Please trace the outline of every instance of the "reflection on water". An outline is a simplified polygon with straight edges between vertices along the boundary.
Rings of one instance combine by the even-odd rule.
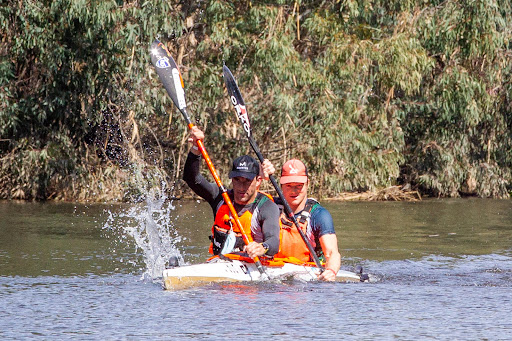
[[[430,200],[416,203],[388,202],[369,203],[361,202],[325,203],[334,218],[345,270],[360,264],[380,281],[361,284],[306,283],[214,284],[177,292],[163,291],[159,277],[167,257],[174,254],[182,256],[186,263],[198,263],[208,257],[207,248],[212,219],[211,209],[207,204],[189,201],[170,201],[155,194],[149,201],[135,205],[86,205],[55,203],[0,202],[0,340],[61,339],[204,339],[217,340],[243,338],[254,340],[346,339],[353,340],[397,339],[402,340],[434,339],[439,340],[512,339],[512,323],[506,317],[512,308],[512,227],[512,202],[496,200]],[[229,323],[219,323],[219,317],[230,316]]]

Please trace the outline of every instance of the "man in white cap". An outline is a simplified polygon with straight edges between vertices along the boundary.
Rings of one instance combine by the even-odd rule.
[[[200,173],[200,164],[201,154],[196,145],[196,140],[204,140],[204,133],[195,126],[190,132],[189,142],[193,142],[185,163],[183,178],[190,188],[198,195],[207,201],[212,208],[215,220],[212,229],[210,252],[215,255],[225,252],[231,230],[236,236],[235,246],[227,252],[245,252],[250,257],[273,256],[278,252],[280,243],[279,208],[269,197],[258,190],[263,179],[260,175],[260,165],[253,157],[246,155],[236,158],[233,162],[232,169],[229,174],[229,178],[232,179],[233,190],[228,190],[228,194],[236,210],[245,233],[252,236],[253,242],[245,246],[241,234],[233,223],[230,211],[222,196],[220,189],[215,183],[208,182]]]
[[[341,258],[338,248],[338,243],[331,214],[314,199],[308,197],[309,178],[306,166],[299,160],[293,159],[286,162],[282,167],[280,181],[281,186],[284,196],[295,216],[301,228],[318,255],[320,259],[324,258],[325,262],[325,271],[319,275],[319,280],[334,281],[337,273],[340,268]],[[281,214],[282,230],[281,250],[275,257],[294,257],[304,261],[313,261],[308,249],[292,221],[287,216],[284,212]],[[282,204],[280,198],[274,198],[277,205]],[[272,166],[264,171],[271,172]]]

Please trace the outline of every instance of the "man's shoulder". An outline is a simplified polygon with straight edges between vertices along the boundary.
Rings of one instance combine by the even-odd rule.
[[[314,206],[311,212],[311,218],[322,225],[332,221],[332,216],[330,212],[323,206],[319,203],[317,202]]]
[[[266,194],[258,192],[258,198],[257,196],[258,204],[258,208],[259,206],[261,210],[279,210],[277,204],[271,199],[273,198],[266,195]]]
[[[319,203],[317,202],[313,207],[313,208],[311,212],[312,216],[318,216],[331,215],[329,211],[323,206]]]
[[[268,194],[267,193],[258,191],[257,194],[255,201],[256,201],[259,203],[264,203],[268,201],[272,203],[275,203],[275,198]]]
[[[334,224],[333,219],[329,211],[324,207],[318,204],[314,209],[311,214],[311,222],[316,236],[320,237],[327,234],[335,234]]]
[[[266,206],[277,207],[277,205],[271,198],[265,197],[266,198],[262,198],[261,203],[262,201],[262,206],[264,205]]]
[[[311,213],[317,212],[328,211],[324,206],[322,206],[318,200],[314,198],[308,197],[306,204],[306,207],[310,207],[309,209]]]
[[[327,211],[327,210],[320,202],[313,198],[308,198],[308,201],[310,201],[313,208],[313,210],[323,210]]]

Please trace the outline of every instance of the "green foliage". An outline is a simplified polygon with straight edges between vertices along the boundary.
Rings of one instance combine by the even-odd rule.
[[[172,192],[180,192],[180,175],[187,149],[185,126],[160,83],[149,61],[148,47],[156,37],[165,42],[182,70],[190,112],[198,124],[206,130],[206,146],[224,180],[232,157],[250,152],[223,87],[222,63],[226,63],[236,76],[248,109],[255,137],[265,155],[279,166],[290,157],[303,158],[312,173],[314,195],[336,196],[345,191],[375,190],[397,184],[409,185],[436,196],[478,195],[484,197],[507,197],[510,190],[512,158],[511,44],[512,30],[512,2],[491,0],[441,1],[437,0],[257,1],[106,1],[86,0],[24,1],[8,0],[0,5],[0,197],[94,200],[133,200],[145,192],[140,188],[157,187],[162,181],[179,185],[166,187]]]
[[[510,148],[511,144],[510,123],[510,104],[509,93],[506,88],[510,78],[512,63],[509,47],[511,35],[510,16],[511,2],[477,1],[446,2],[420,16],[418,34],[436,61],[434,72],[424,79],[421,95],[404,104],[405,120],[404,128],[408,136],[407,143],[409,148],[408,169],[404,175],[411,181],[420,184],[424,190],[440,196],[457,196],[461,193],[475,193],[480,196],[508,197],[507,187],[510,182]]]
[[[150,129],[147,118],[162,110],[164,103],[156,101],[155,106],[147,106],[154,99],[147,75],[148,64],[147,47],[156,34],[170,35],[176,32],[181,33],[182,20],[174,20],[172,15],[161,15],[151,18],[153,11],[168,11],[176,9],[159,1],[148,1],[141,5],[136,2],[94,1],[11,1],[0,6],[0,21],[2,25],[0,56],[0,133],[4,155],[2,159],[2,178],[10,177],[2,190],[2,197],[45,198],[54,197],[56,192],[68,190],[71,198],[89,185],[86,174],[96,171],[110,162],[126,164],[126,151],[138,146],[142,154],[144,130]],[[133,130],[132,139],[124,137],[124,130]],[[100,157],[90,160],[89,154],[96,154]],[[92,193],[85,198],[95,200],[96,196]],[[56,154],[49,151],[61,150]],[[10,162],[13,156],[17,162]],[[128,113],[134,113],[130,119]]]

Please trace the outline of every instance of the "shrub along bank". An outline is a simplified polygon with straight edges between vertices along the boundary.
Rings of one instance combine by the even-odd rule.
[[[253,132],[265,156],[279,166],[290,157],[302,158],[310,167],[313,194],[318,197],[337,197],[346,192],[376,192],[399,184],[425,195],[456,197],[462,195],[503,198],[509,196],[512,164],[511,143],[512,1],[380,1],[376,0],[334,1],[187,1],[36,1],[7,0],[0,5],[0,198],[110,201],[138,199],[151,188],[164,189],[174,196],[190,194],[180,180],[187,149],[187,128],[160,84],[149,58],[149,47],[156,36],[167,45],[183,72],[190,113],[207,134],[206,146],[225,182],[231,158],[250,151],[227,98],[222,79],[222,62],[226,63],[236,76],[250,114]]]

